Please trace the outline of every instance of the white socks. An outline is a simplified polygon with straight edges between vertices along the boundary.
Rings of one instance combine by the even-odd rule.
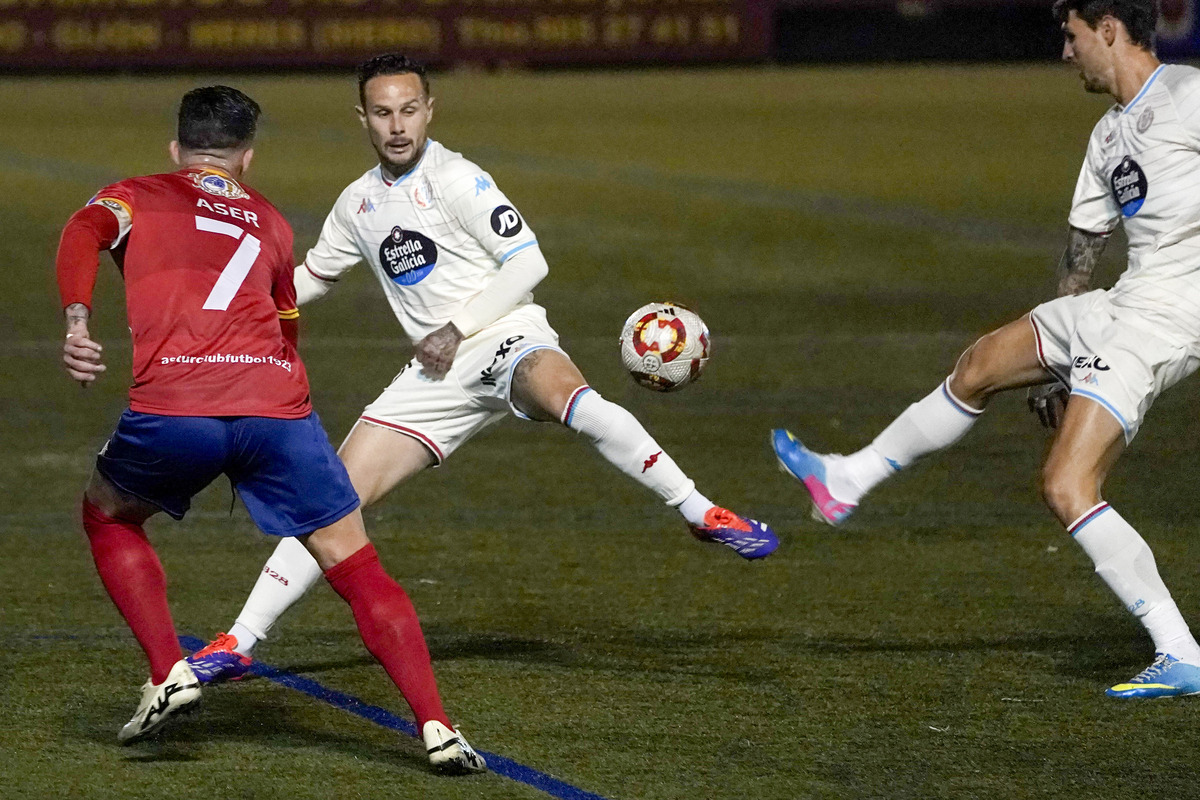
[[[982,413],[954,397],[950,391],[948,378],[938,389],[906,409],[866,448],[845,457],[829,456],[826,462],[828,486],[834,498],[855,505],[869,491],[885,479],[924,455],[947,448],[963,437]]]
[[[697,502],[693,497],[695,485],[647,432],[632,414],[620,406],[606,400],[588,386],[576,390],[568,402],[561,419],[562,423],[589,438],[602,456],[617,468],[654,492],[668,505],[678,507],[693,525],[703,520],[703,511],[695,522],[681,506],[687,505],[690,511],[700,502],[711,504],[700,495]]]
[[[259,639],[265,639],[279,617],[322,577],[322,572],[316,561],[299,541],[291,537],[282,538],[267,562],[230,633],[238,639],[237,652],[248,656]]]
[[[1167,653],[1185,662],[1200,665],[1200,649],[1158,572],[1153,554],[1144,540],[1121,516],[1106,503],[1102,502],[1085,513],[1068,527],[1068,531],[1093,561],[1096,572],[1120,600],[1127,610],[1140,620],[1152,638],[1157,652]]]

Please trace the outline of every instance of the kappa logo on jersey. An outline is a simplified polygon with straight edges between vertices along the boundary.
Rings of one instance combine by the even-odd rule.
[[[380,245],[379,254],[381,266],[394,283],[405,286],[413,285],[424,279],[436,267],[437,255],[437,246],[432,240],[414,231],[406,231],[397,225]]]
[[[1080,370],[1087,369],[1092,369],[1098,371],[1107,371],[1111,368],[1104,363],[1099,356],[1077,356],[1073,362],[1073,367]]]
[[[525,338],[522,334],[507,338],[497,350],[491,364],[480,372],[482,385],[495,387],[497,380],[495,373],[496,369],[512,350],[513,347],[516,343]]]
[[[1111,174],[1110,181],[1112,192],[1125,217],[1131,217],[1137,213],[1144,204],[1148,189],[1148,181],[1140,166],[1131,157],[1126,156]]]
[[[364,197],[356,213],[356,214],[360,214],[373,212],[377,209],[369,198]]]
[[[246,199],[250,197],[234,180],[212,173],[197,173],[192,176],[194,184],[199,188],[207,193],[229,199]]]
[[[509,238],[518,234],[523,229],[523,222],[513,207],[503,205],[496,208],[491,215],[491,226],[494,232],[503,237]]]
[[[475,187],[475,196],[477,197],[484,192],[489,190],[492,186],[491,182],[485,176],[480,176],[476,178]]]

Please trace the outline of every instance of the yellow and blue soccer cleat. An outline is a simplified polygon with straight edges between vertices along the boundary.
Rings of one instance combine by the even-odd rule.
[[[1107,696],[1121,698],[1156,698],[1195,695],[1200,694],[1200,666],[1183,662],[1173,656],[1163,653],[1159,653],[1152,664],[1128,682],[1115,685],[1106,691]]]
[[[834,526],[840,525],[855,511],[856,505],[835,499],[828,488],[825,464],[821,456],[809,450],[789,431],[782,429],[774,429],[771,435],[771,443],[781,470],[801,482],[809,494],[812,502],[812,517],[816,520]]]

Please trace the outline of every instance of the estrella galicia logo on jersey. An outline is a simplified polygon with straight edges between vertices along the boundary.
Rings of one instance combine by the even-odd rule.
[[[229,199],[246,199],[250,196],[232,179],[213,173],[197,173],[192,176],[194,184],[199,188],[207,193]]]
[[[502,205],[493,210],[490,220],[493,231],[502,237],[509,238],[518,234],[523,229],[523,222],[513,207]]]
[[[1143,205],[1148,191],[1148,181],[1140,166],[1131,157],[1126,156],[1112,173],[1110,180],[1112,192],[1125,217],[1131,217],[1137,213]]]
[[[380,245],[379,256],[382,268],[396,284],[407,286],[415,284],[426,278],[436,265],[437,255],[437,246],[432,240],[417,232],[404,230],[397,225]]]

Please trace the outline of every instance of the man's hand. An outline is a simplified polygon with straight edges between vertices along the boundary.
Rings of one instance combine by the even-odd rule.
[[[87,323],[88,319],[87,307],[77,303],[67,307],[66,314],[68,327],[63,349],[63,361],[65,369],[71,378],[79,382],[85,388],[107,369],[101,362],[102,348],[100,344],[90,339]]]
[[[452,365],[459,346],[464,337],[453,323],[449,323],[425,336],[416,346],[415,357],[422,366],[424,371],[429,377],[440,380],[445,377]]]
[[[1049,430],[1056,430],[1062,422],[1069,396],[1069,390],[1060,384],[1056,382],[1032,387],[1028,390],[1027,399],[1029,409],[1037,414],[1042,425]]]

